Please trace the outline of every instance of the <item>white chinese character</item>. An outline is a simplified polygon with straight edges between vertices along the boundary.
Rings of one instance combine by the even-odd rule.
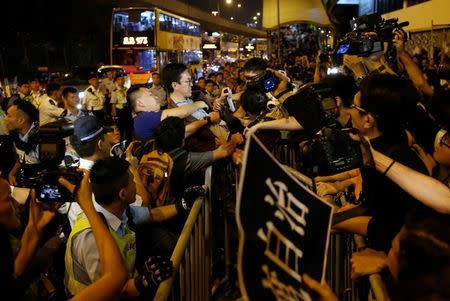
[[[278,266],[291,276],[298,281],[301,281],[300,270],[300,261],[303,256],[303,252],[299,249],[278,230],[273,223],[269,221],[266,224],[268,230],[266,235],[263,229],[259,229],[257,233],[258,237],[266,243],[264,254]]]
[[[279,281],[277,275],[275,271],[269,271],[269,267],[263,264],[262,269],[266,277],[262,281],[263,287],[271,290],[273,294],[277,301],[311,301],[311,298],[308,293],[301,289],[296,289],[289,285],[284,284],[283,282]]]
[[[299,235],[304,236],[304,226],[306,226],[306,220],[305,216],[310,210],[302,203],[291,193],[288,190],[287,186],[282,182],[278,181],[272,182],[271,178],[267,178],[265,182],[268,187],[273,195],[266,195],[264,200],[271,205],[275,205],[278,209],[275,213],[275,217],[279,218],[281,220],[287,220],[292,230],[298,233]]]

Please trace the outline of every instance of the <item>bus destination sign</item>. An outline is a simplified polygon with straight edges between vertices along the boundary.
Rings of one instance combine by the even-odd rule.
[[[148,46],[149,42],[148,41],[148,37],[144,36],[135,36],[137,37],[129,36],[125,36],[124,38],[123,36],[122,44],[125,45],[137,45]]]

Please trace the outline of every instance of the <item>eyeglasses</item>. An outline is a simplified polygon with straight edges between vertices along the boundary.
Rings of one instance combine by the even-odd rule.
[[[361,113],[365,114],[369,114],[370,113],[361,107],[355,104],[353,104],[349,107],[352,108],[353,108],[357,110]]]
[[[448,131],[446,134],[444,134],[440,140],[439,144],[440,146],[444,146],[448,148],[450,148],[450,136]]]
[[[193,81],[192,80],[189,80],[185,81],[181,81],[178,83],[183,84],[193,85]]]

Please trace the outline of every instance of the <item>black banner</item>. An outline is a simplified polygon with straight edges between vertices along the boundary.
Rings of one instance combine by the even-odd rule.
[[[238,267],[240,287],[244,300],[276,300],[280,301],[289,300],[312,300],[302,284],[302,276],[305,272],[315,279],[320,281],[324,277],[328,244],[332,213],[332,206],[322,201],[306,187],[289,174],[253,135],[247,141],[243,167],[241,175],[237,207],[237,219],[240,235]]]

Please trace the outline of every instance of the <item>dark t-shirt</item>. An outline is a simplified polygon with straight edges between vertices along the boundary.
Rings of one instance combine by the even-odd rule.
[[[413,211],[420,211],[424,213],[430,210],[411,196],[389,179],[376,171],[365,171],[364,177],[369,186],[371,203],[370,205],[371,213],[373,217],[368,224],[367,233],[370,245],[375,249],[387,251],[391,245],[391,241],[400,230],[405,221],[406,213]],[[383,136],[370,140],[373,148],[401,163],[421,173],[427,174],[427,169],[419,157],[407,144],[406,135],[397,140],[389,139]]]
[[[161,121],[162,111],[156,112],[139,112],[137,116],[134,119],[134,128],[137,138],[143,140],[151,139],[153,137],[154,131]]]

